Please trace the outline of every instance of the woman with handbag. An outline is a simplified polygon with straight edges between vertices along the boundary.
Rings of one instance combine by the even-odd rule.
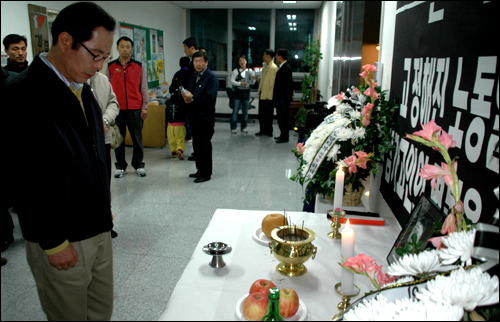
[[[248,81],[255,77],[253,75],[252,70],[248,68],[247,60],[245,55],[240,55],[238,58],[238,62],[239,68],[235,68],[232,73],[231,78],[231,83],[233,84],[235,93],[234,98],[234,107],[230,123],[231,133],[236,134],[238,112],[240,108],[242,109],[241,131],[248,134],[248,130],[246,129],[248,120],[248,114],[250,94],[250,87]]]

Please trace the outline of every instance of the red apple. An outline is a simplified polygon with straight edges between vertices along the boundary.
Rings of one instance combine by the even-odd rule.
[[[280,293],[279,306],[280,315],[284,318],[288,318],[294,316],[297,312],[299,308],[299,298],[297,294],[293,289],[286,288],[284,289],[280,289]]]
[[[267,297],[270,288],[272,288],[276,287],[275,284],[268,280],[264,279],[258,279],[260,280],[256,280],[252,285],[249,291],[249,295],[250,294],[257,292],[261,292],[265,294]]]
[[[246,320],[251,321],[259,321],[266,315],[268,308],[268,295],[260,292],[256,292],[248,295],[244,300],[242,306],[242,312]]]

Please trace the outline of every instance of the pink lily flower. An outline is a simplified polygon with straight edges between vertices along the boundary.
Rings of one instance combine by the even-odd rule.
[[[442,235],[445,235],[451,233],[456,232],[456,220],[454,208],[452,211],[447,217],[440,232],[441,232]]]
[[[353,94],[357,96],[357,95],[361,94],[361,93],[358,88],[356,88],[352,91],[353,93]]]
[[[420,169],[419,176],[425,179],[426,180],[431,180],[431,185],[435,190],[437,186],[436,181],[437,183],[437,178],[441,176],[447,176],[451,177],[451,175],[447,168],[446,169],[446,170],[438,166],[436,166],[432,165],[426,164]],[[444,164],[443,162],[442,165]]]
[[[432,137],[433,133],[441,130],[441,127],[440,127],[436,124],[434,120],[430,120],[426,125],[421,124],[423,130],[417,131],[412,134],[423,138],[425,138],[424,139],[432,142],[433,138]]]
[[[372,72],[373,74],[373,72],[377,71],[377,69],[375,65],[369,64],[365,64],[367,65],[362,66],[362,69],[368,72]]]
[[[362,262],[356,257],[348,257],[347,261],[341,266],[347,267],[351,269],[356,272],[359,272],[360,266],[361,268]]]
[[[449,172],[449,169],[447,164],[443,162],[441,164],[443,170],[448,172],[450,174],[443,175],[443,178],[445,183],[448,187],[449,189],[453,191],[453,188],[454,182],[453,178]],[[457,171],[458,163],[456,160],[454,164],[455,172]]]
[[[369,126],[371,122],[368,116],[364,116],[362,121],[362,125],[365,127]]]
[[[460,199],[454,206],[454,207],[458,212],[463,213],[465,211],[463,202]]]
[[[368,76],[368,75],[367,71],[364,71],[360,74],[359,74],[362,78],[366,80],[366,79]]]
[[[333,97],[336,99],[340,102],[342,102],[342,101],[344,98],[344,92],[342,92]]]
[[[434,247],[439,250],[443,247],[442,236],[439,236],[441,237],[437,237],[431,238],[427,241],[431,242]]]
[[[448,151],[449,148],[453,148],[456,147],[456,141],[453,140],[453,137],[443,130],[442,129],[441,134],[438,139],[439,141],[446,149]]]
[[[357,173],[357,160],[356,156],[353,155],[344,160],[344,162],[349,168],[349,174],[353,173]]]
[[[359,271],[360,273],[363,272],[367,273],[368,277],[373,280],[375,280],[375,278],[376,274],[380,272],[383,266],[382,265],[378,266],[375,262],[370,265],[370,266],[363,268]]]
[[[304,143],[298,143],[296,149],[298,155],[302,155],[303,154],[305,150]]]
[[[359,160],[363,160],[367,157],[367,153],[366,153],[363,151],[356,151],[355,153],[359,159]]]
[[[377,276],[377,279],[380,285],[380,287],[384,287],[385,284],[391,283],[395,281],[397,277],[396,276],[392,276],[381,271],[380,271]]]

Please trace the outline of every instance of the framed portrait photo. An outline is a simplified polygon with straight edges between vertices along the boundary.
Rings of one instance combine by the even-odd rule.
[[[412,235],[416,236],[415,242],[421,244],[417,251],[423,250],[427,247],[428,241],[433,235],[436,229],[434,222],[443,222],[446,216],[428,196],[422,193],[419,202],[413,210],[408,221],[403,228],[387,257],[387,261],[389,265],[396,261],[400,256],[397,254],[396,249],[401,248],[406,248],[408,244],[412,242]]]

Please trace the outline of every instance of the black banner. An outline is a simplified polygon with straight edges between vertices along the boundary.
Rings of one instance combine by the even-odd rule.
[[[451,158],[458,156],[458,176],[460,180],[460,196],[464,203],[466,215],[474,222],[488,222],[499,206],[499,201],[493,190],[500,185],[498,144],[499,140],[499,82],[498,41],[500,5],[496,2],[454,2],[398,2],[397,10],[390,96],[401,104],[398,117],[399,130],[394,135],[394,143],[397,147],[397,151],[386,156],[382,175],[381,192],[401,225],[405,224],[413,208],[418,202],[420,194],[424,192],[446,213],[454,204],[454,200],[442,178],[438,181],[437,190],[432,189],[431,184],[417,175],[421,167],[427,163],[441,166],[442,157],[438,152],[406,138],[406,134],[421,130],[421,123],[426,124],[432,119],[456,140],[457,147],[449,150]]]

